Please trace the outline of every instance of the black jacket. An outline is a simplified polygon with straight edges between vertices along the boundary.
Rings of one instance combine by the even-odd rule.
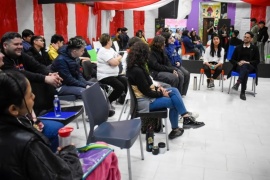
[[[55,60],[54,60],[52,65],[51,68],[54,72],[58,72],[61,78],[62,76],[63,80],[62,85],[83,87],[85,88],[87,85],[91,85],[91,83],[87,82],[84,78],[80,69],[79,61],[76,61],[76,59],[72,57],[68,51],[67,46],[62,46],[58,51],[59,54]]]
[[[148,66],[150,71],[150,73],[154,80],[155,79],[156,79],[157,74],[160,72],[169,72],[173,73],[174,70],[176,70],[176,68],[172,66],[169,59],[166,55],[164,51],[161,51],[157,49],[154,47],[152,47],[151,52],[149,58]]]
[[[136,86],[137,86],[141,93],[148,97],[153,98],[162,97],[163,95],[161,91],[153,91],[150,87],[153,83],[148,73],[142,68],[138,66],[135,66],[127,70],[126,75],[128,78],[130,84]]]
[[[261,42],[265,42],[264,43],[268,40],[269,36],[267,30],[269,29],[266,27],[262,27],[264,28],[260,28],[258,32],[257,39],[257,41]]]
[[[26,52],[29,56],[34,57],[35,60],[42,64],[46,66],[50,65],[52,62],[49,58],[49,56],[47,52],[45,50],[41,51],[42,55],[33,47],[30,47],[28,51]]]
[[[7,55],[3,52],[3,53],[5,56],[3,62],[4,60],[4,65],[0,68],[3,70],[13,70],[22,72],[28,79],[30,82],[34,82],[45,83],[45,76],[49,74],[49,70],[43,65],[38,62],[32,57],[23,52],[22,52],[21,56],[20,56],[16,58],[12,58]],[[24,67],[19,70],[19,69],[19,65],[21,65]]]
[[[0,156],[0,175],[1,179],[9,180],[57,180],[77,180],[81,179],[83,174],[80,162],[77,155],[76,150],[74,146],[68,146],[60,151],[59,155],[54,154],[49,148],[48,139],[36,130],[32,126],[26,118],[20,118],[21,123],[14,117],[6,115],[0,115],[0,147],[1,151]]]
[[[127,49],[127,45],[129,40],[129,36],[127,34],[122,32],[118,37],[120,41],[119,42],[119,46],[120,50],[126,50]]]
[[[255,68],[256,74],[258,74],[258,70],[257,66],[260,62],[260,58],[259,51],[257,46],[251,44],[250,47],[250,58],[245,61],[251,62],[249,63]],[[237,65],[237,63],[241,60],[243,60],[240,57],[241,52],[243,49],[243,45],[240,45],[235,48],[234,52],[230,61],[232,63],[233,67],[229,73],[227,77],[228,79],[231,75],[232,70],[233,71],[236,71]],[[257,85],[258,80],[258,76],[257,75],[256,83]]]

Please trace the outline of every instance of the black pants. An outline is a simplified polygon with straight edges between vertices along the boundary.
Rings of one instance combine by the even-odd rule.
[[[213,76],[211,73],[211,69],[205,64],[204,63],[203,67],[205,74],[207,77],[207,78],[211,78],[215,79],[219,76],[222,71],[222,66],[218,66],[214,71],[214,72]],[[218,63],[209,63],[214,65]]]
[[[124,76],[118,76],[116,77],[108,77],[103,79],[98,82],[102,82],[100,83],[105,84],[110,85],[113,89],[112,93],[110,94],[108,98],[110,103],[116,100],[120,97],[123,92],[127,93],[127,78]]]
[[[236,72],[237,71],[239,73],[239,77],[238,80],[241,84],[241,92],[244,92],[246,89],[247,82],[249,73],[255,73],[255,69],[254,66],[253,66],[249,64],[244,64],[241,66],[237,66]]]

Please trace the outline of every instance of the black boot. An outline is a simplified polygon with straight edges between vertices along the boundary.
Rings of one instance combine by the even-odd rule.
[[[201,127],[205,125],[204,122],[201,122],[195,121],[195,118],[191,116],[187,117],[184,117],[183,126],[184,129],[195,128],[193,129]]]

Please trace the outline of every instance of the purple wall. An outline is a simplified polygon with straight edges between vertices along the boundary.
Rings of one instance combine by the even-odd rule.
[[[187,21],[187,29],[190,30],[193,28],[198,32],[199,28],[199,21],[198,23],[199,15],[199,10],[200,2],[202,2],[202,0],[193,0],[192,3],[192,8]]]
[[[191,13],[189,15],[187,22],[187,29],[190,30],[193,28],[197,31],[199,31],[199,21],[198,23],[199,18],[199,14],[200,2],[209,2],[209,0],[193,0],[192,2],[192,6]],[[230,3],[229,2],[227,8],[228,18],[231,19],[231,24],[234,25],[235,21],[235,16],[236,4]]]
[[[235,23],[235,16],[236,8],[236,4],[232,3],[228,3],[227,5],[227,9],[228,19],[231,19],[231,25],[234,25]]]

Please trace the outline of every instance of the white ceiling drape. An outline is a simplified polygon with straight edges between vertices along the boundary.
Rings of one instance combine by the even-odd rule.
[[[154,3],[150,5],[144,6],[139,8],[131,9],[130,10],[140,11],[144,11],[157,9],[173,1],[174,0],[161,0],[158,2]]]

